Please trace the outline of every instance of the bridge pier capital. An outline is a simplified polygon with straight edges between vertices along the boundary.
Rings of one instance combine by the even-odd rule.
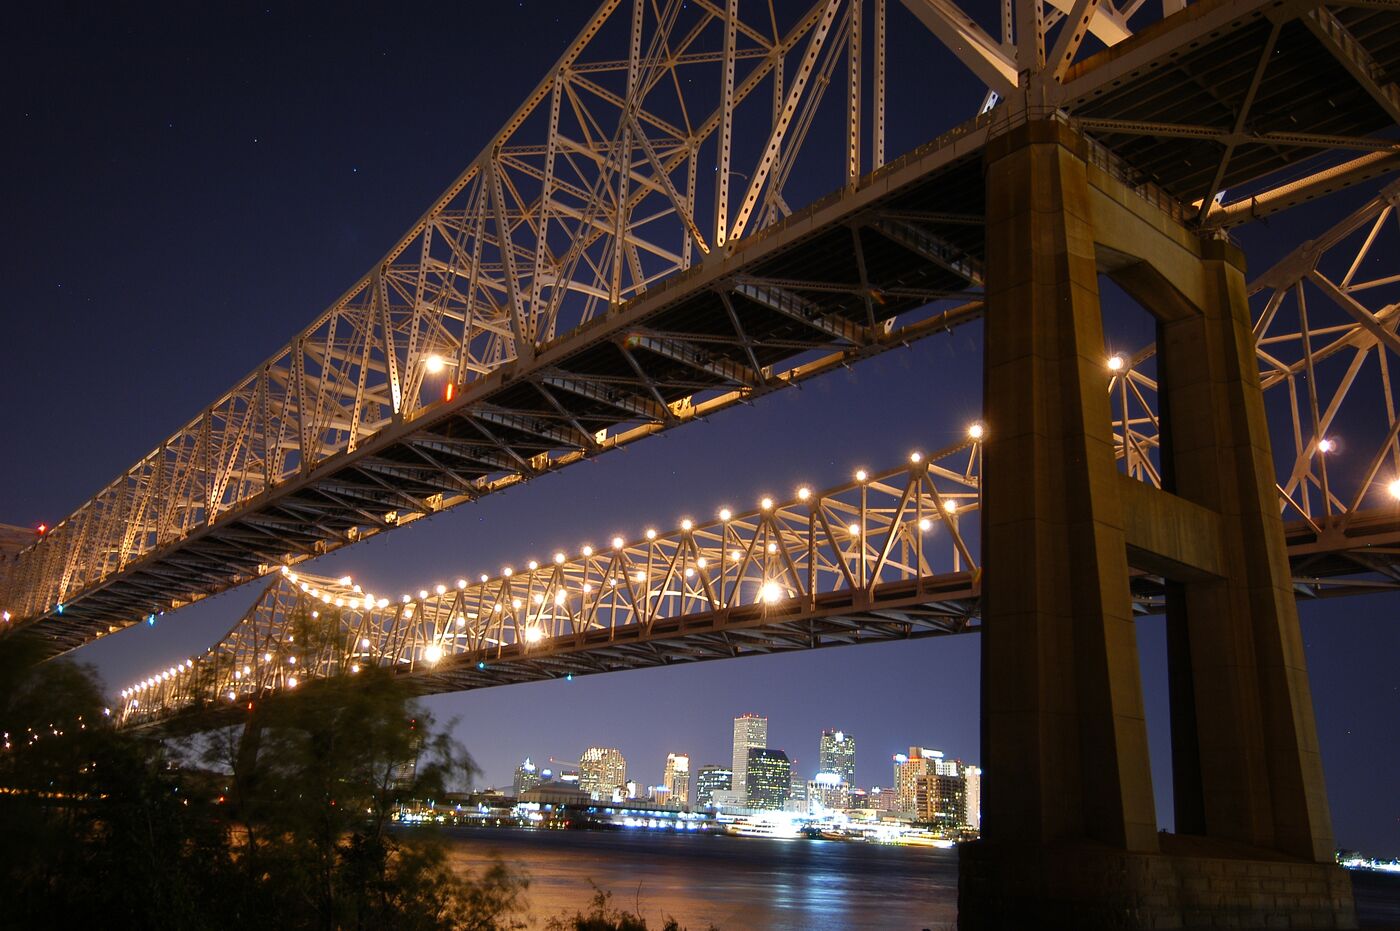
[[[1028,122],[988,142],[985,165],[987,196],[983,561],[983,840],[962,849],[959,918],[961,928],[1263,926],[1282,917],[1294,928],[1354,926],[1349,881],[1331,859],[1332,841],[1296,609],[1293,603],[1239,250],[1227,242],[1199,238],[1162,205],[1144,198],[1092,158],[1091,145],[1061,121]],[[1158,321],[1163,408],[1162,489],[1140,486],[1117,469],[1098,282],[1101,273],[1116,281]],[[1179,833],[1157,833],[1129,575],[1133,569],[1167,580],[1174,778]]]

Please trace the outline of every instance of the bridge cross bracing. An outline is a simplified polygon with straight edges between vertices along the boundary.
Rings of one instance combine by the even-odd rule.
[[[328,579],[283,568],[224,639],[209,650],[123,689],[115,716],[125,726],[196,727],[243,719],[246,703],[312,684],[318,678],[356,675],[368,666],[388,667],[425,694],[658,665],[958,632],[974,628],[980,427],[962,442],[940,452],[912,454],[909,463],[877,473],[858,470],[849,482],[822,491],[803,486],[784,498],[765,497],[744,512],[721,508],[707,521],[685,520],[668,532],[649,529],[631,539],[620,536],[471,580],[464,578],[394,597],[365,591],[350,578]]]
[[[986,139],[1030,114],[1056,114],[1096,140],[1090,156],[1172,215],[1208,228],[1236,224],[1395,168],[1396,144],[1384,134],[1396,123],[1397,13],[1384,3],[1076,3],[1007,5],[997,39],[947,0],[823,0],[809,5],[611,0],[604,4],[499,133],[383,259],[265,363],[21,555],[0,586],[0,602],[16,626],[57,653],[160,612],[896,346],[974,319],[980,308],[984,192],[981,153]],[[924,58],[967,68],[989,88],[983,113],[959,126],[919,128],[930,141],[891,160],[887,33],[919,22],[928,27]]]

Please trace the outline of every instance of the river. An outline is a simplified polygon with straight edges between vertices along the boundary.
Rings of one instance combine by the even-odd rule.
[[[627,831],[623,832],[545,831],[516,829],[443,828],[455,868],[480,869],[497,856],[529,875],[529,918],[535,928],[551,917],[585,908],[592,893],[590,883],[613,893],[613,905],[640,912],[659,931],[664,917],[675,917],[687,931],[702,931],[712,924],[722,931],[831,931],[857,929],[953,931],[956,917],[957,857],[955,850],[804,840],[779,840]],[[1354,872],[1353,881],[1362,928],[1400,929],[1400,877]]]
[[[953,931],[956,911],[957,883],[956,851],[840,842],[662,834],[639,831],[603,832],[445,828],[455,867],[480,868],[496,855],[529,874],[529,917],[535,922],[585,907],[591,894],[590,882],[613,893],[613,905],[638,910],[659,930],[663,916],[675,917],[688,931],[704,931],[711,923],[721,930],[770,929],[777,931],[831,931],[866,928]]]

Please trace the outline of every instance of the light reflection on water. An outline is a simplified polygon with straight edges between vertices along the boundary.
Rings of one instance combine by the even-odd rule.
[[[865,928],[952,931],[956,915],[957,882],[956,851],[850,843],[621,832],[535,831],[509,829],[444,828],[455,867],[479,869],[496,853],[509,864],[524,869],[530,878],[529,917],[539,925],[548,917],[584,908],[593,892],[589,882],[613,893],[613,905],[640,910],[656,929],[664,916],[673,916],[690,931],[701,931],[712,923],[722,931],[745,929],[781,929],[785,931],[833,931]]]

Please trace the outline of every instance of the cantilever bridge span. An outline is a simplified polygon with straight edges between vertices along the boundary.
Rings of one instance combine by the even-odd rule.
[[[1395,169],[1400,155],[1386,131],[1400,114],[1400,94],[1385,76],[1400,71],[1400,14],[1384,4],[1214,0],[1191,4],[1030,3],[1016,16],[1036,18],[1018,33],[1007,4],[998,41],[946,0],[905,0],[906,27],[928,26],[926,58],[968,67],[989,89],[982,114],[958,126],[919,128],[929,143],[888,159],[886,34],[905,10],[880,0],[828,0],[760,12],[754,4],[605,1],[557,63],[475,161],[376,266],[268,360],[22,554],[0,585],[9,625],[61,652],[160,612],[762,394],[975,318],[983,285],[986,143],[1034,114],[1071,122],[1087,139],[1090,160],[1135,196],[1200,229],[1221,229]]]

